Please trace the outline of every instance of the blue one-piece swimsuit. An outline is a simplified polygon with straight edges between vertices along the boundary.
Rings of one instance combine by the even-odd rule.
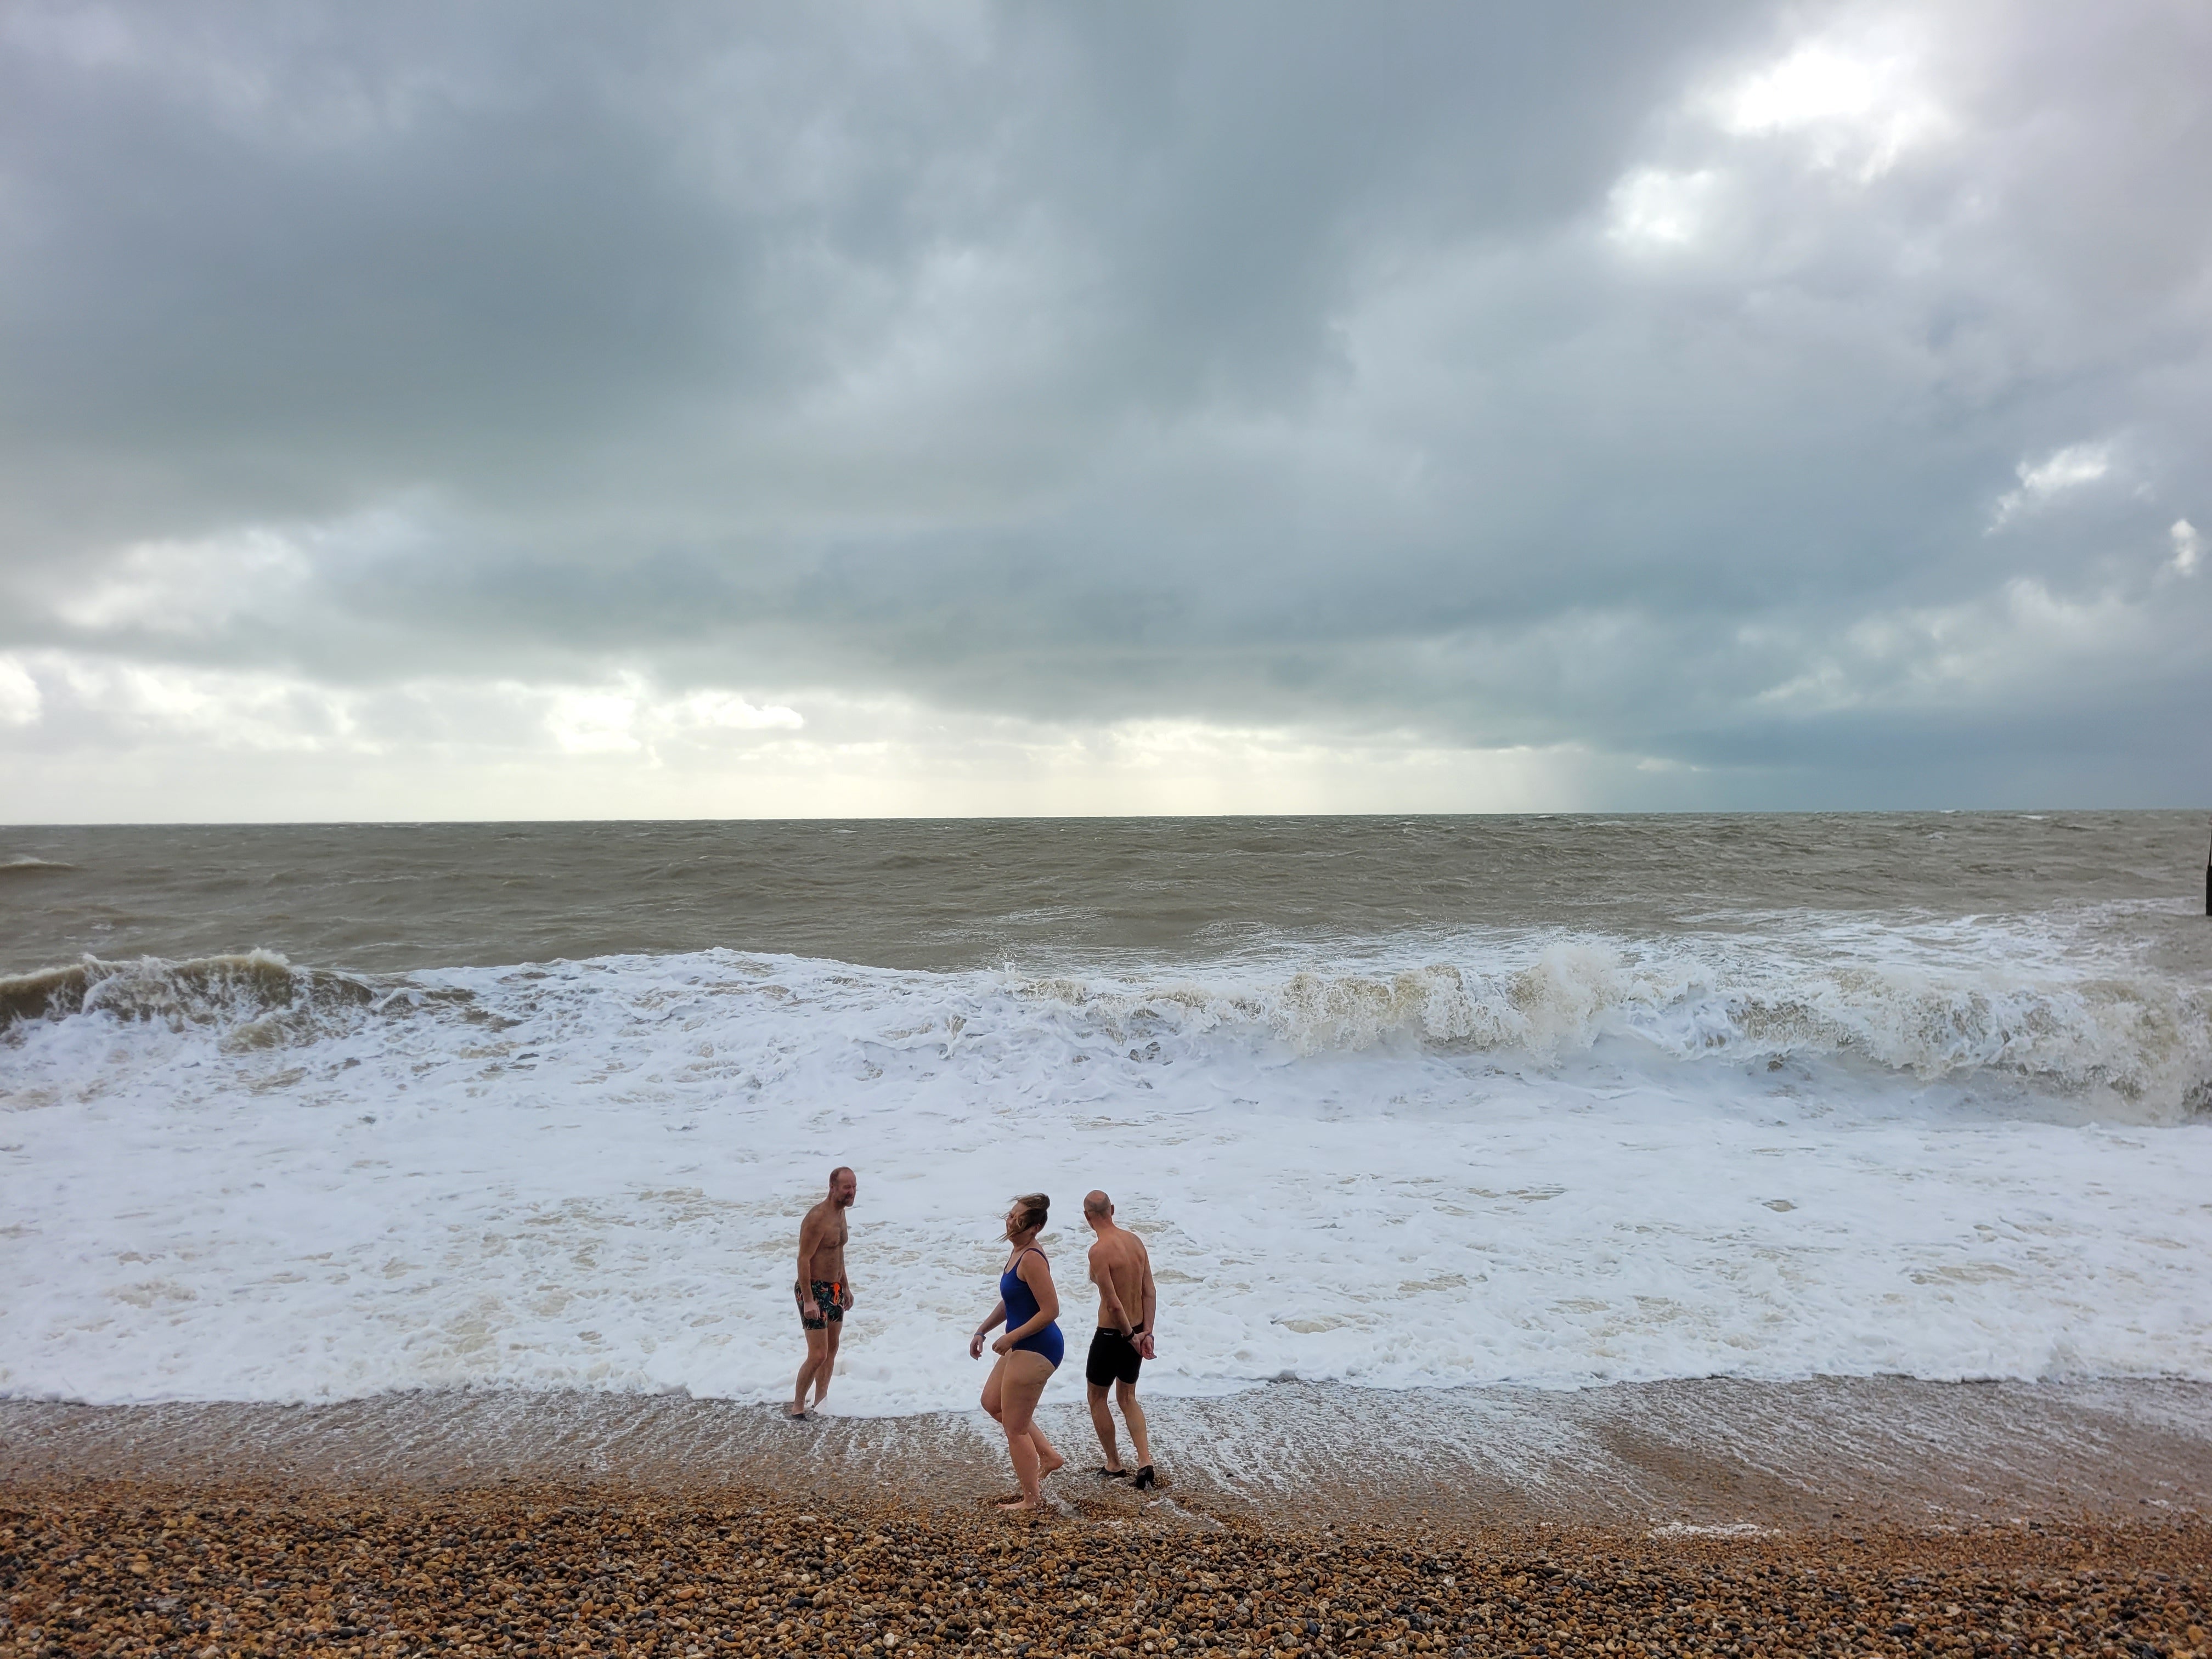
[[[1006,1311],[1006,1329],[1016,1330],[1036,1316],[1040,1306],[1034,1294],[1015,1270],[1026,1250],[1016,1257],[1014,1266],[1002,1273],[1000,1282],[1001,1295]],[[1064,1337],[1056,1322],[1048,1322],[1043,1327],[1013,1343],[1013,1348],[1039,1353],[1056,1369],[1064,1357]]]

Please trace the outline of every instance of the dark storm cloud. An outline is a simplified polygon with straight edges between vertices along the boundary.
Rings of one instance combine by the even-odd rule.
[[[0,27],[0,648],[268,670],[367,689],[427,675],[818,689],[1077,723],[1144,718],[1288,726],[1452,745],[1569,744],[1772,779],[1768,802],[1917,799],[1966,775],[1991,799],[2022,778],[2109,799],[2186,797],[2178,761],[2206,763],[2212,577],[2184,544],[2212,525],[2210,24],[2200,8],[2126,7],[1238,7],[21,6]]]

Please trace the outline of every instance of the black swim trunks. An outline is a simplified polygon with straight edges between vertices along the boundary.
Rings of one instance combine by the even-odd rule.
[[[840,1281],[810,1281],[808,1288],[817,1310],[816,1316],[808,1316],[802,1309],[802,1324],[806,1330],[826,1329],[830,1322],[842,1323],[843,1310],[842,1301],[843,1288]]]
[[[1116,1381],[1133,1386],[1136,1383],[1143,1359],[1133,1340],[1116,1330],[1101,1328],[1097,1331],[1086,1360],[1085,1376],[1091,1385],[1103,1387]]]

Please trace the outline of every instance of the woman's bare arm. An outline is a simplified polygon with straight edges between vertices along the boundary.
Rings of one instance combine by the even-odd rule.
[[[1003,1299],[996,1304],[991,1316],[972,1334],[970,1347],[971,1358],[980,1358],[985,1339],[988,1332],[1002,1322],[1006,1316]]]

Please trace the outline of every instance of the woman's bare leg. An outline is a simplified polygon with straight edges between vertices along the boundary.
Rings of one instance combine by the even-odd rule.
[[[1021,1492],[1021,1499],[1017,1503],[1000,1504],[1000,1509],[1036,1509],[1042,1504],[1037,1454],[1026,1436],[1008,1431],[1006,1437],[1010,1457]]]
[[[1040,1479],[1054,1472],[1064,1465],[1066,1459],[1048,1439],[1041,1427],[1032,1420],[1029,1437],[1038,1457]]]
[[[994,1364],[983,1385],[980,1403],[988,1414],[995,1421],[1002,1421],[1003,1377],[1006,1362],[1002,1356]]]
[[[1040,1482],[1043,1454],[1049,1453],[1052,1467],[1059,1467],[1059,1455],[1034,1427],[1033,1413],[1054,1368],[1041,1355],[1018,1349],[1003,1358],[1000,1382],[1000,1412],[996,1414],[1006,1433],[1010,1457],[1023,1493],[1019,1503],[1003,1504],[1001,1508],[1033,1510],[1042,1507]]]

